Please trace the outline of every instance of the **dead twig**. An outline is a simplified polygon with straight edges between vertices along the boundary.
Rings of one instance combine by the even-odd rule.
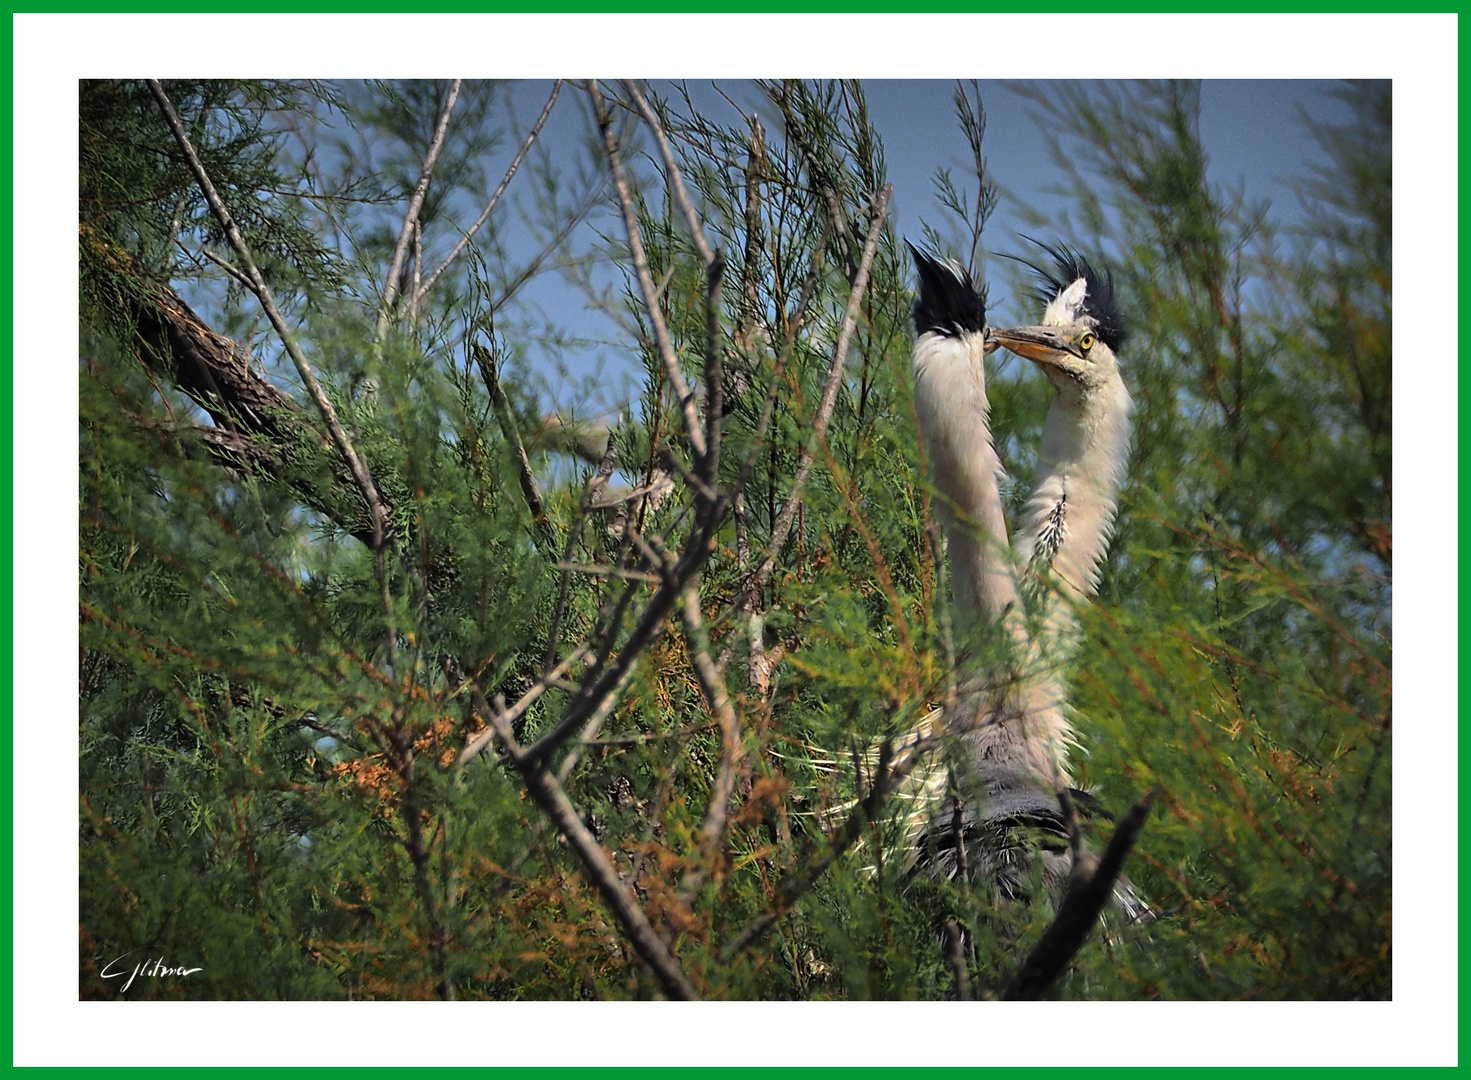
[[[717,725],[713,722],[692,726],[669,732],[655,732],[629,736],[600,738],[584,737],[581,741],[584,746],[619,746],[640,745],[672,739],[685,738],[714,729]]]
[[[657,292],[643,245],[636,212],[611,118],[595,80],[589,80],[587,87],[602,135],[622,213],[631,258],[653,332],[655,344],[667,379],[678,401],[686,432],[697,459],[703,461],[707,447],[706,434],[700,423],[694,395],[685,378],[665,321],[660,311]]]
[[[628,580],[656,584],[662,583],[663,579],[660,575],[616,566],[587,565],[563,562],[557,562],[556,568],[567,572],[592,576],[608,576]]]
[[[689,198],[663,126],[632,80],[622,80],[622,85],[652,130],[667,172],[670,186],[676,202],[682,210],[694,244],[703,262],[708,268],[718,256],[709,246],[703,234],[703,228]]]
[[[590,651],[589,646],[584,645],[575,650],[550,672],[524,693],[515,704],[504,710],[498,718],[504,722],[508,731],[511,724],[528,710],[547,690],[552,688],[574,665],[582,660]],[[494,734],[494,729],[488,729],[476,735],[459,755],[461,764],[467,763],[486,747]]]
[[[588,480],[579,503],[578,513],[569,527],[559,564],[569,564],[586,516],[592,508],[595,495],[606,483],[615,469],[617,460],[616,431],[610,429],[599,468]],[[558,595],[548,633],[547,649],[543,662],[544,669],[550,670],[555,660],[568,602],[571,579],[570,571],[563,568],[560,579]]]
[[[623,80],[623,86],[652,130],[666,168],[669,187],[684,216],[693,242],[706,270],[706,333],[705,408],[707,453],[701,463],[701,473],[708,484],[715,484],[720,440],[720,421],[723,415],[723,394],[722,351],[719,347],[719,320],[721,309],[721,291],[725,262],[720,252],[710,247],[704,235],[703,226],[689,196],[662,124],[632,80]]]
[[[488,721],[536,802],[566,840],[636,952],[658,980],[667,995],[678,1000],[698,1000],[698,996],[666,942],[657,933],[629,887],[620,878],[610,858],[586,826],[557,779],[540,759],[532,758],[515,739],[501,701],[492,706],[477,687],[471,684],[472,702]]]
[[[541,493],[522,440],[519,434],[510,403],[499,381],[495,358],[489,349],[477,343],[470,346],[504,435],[513,448],[519,483],[525,502],[532,515],[533,525],[543,543],[549,547],[554,540]]]
[[[432,177],[434,169],[443,146],[451,115],[460,91],[462,80],[456,78],[451,84],[444,107],[438,120],[404,219],[388,270],[375,328],[375,338],[381,340],[387,329],[390,313],[399,292],[398,282],[410,241]]]
[[[1149,790],[1138,800],[1121,821],[1101,858],[1097,858],[1082,850],[1079,841],[1074,839],[1078,829],[1076,813],[1065,791],[1061,796],[1074,856],[1072,873],[1062,905],[1052,923],[1002,994],[1003,1000],[1038,1000],[1062,973],[1081,947],[1111,898],[1125,858],[1138,839],[1155,797],[1154,792]]]
[[[255,293],[255,287],[252,281],[241,271],[226,259],[206,246],[201,246],[200,252],[209,260],[224,270],[239,284],[251,292]],[[184,247],[181,241],[175,241],[183,251]]]
[[[413,232],[411,266],[411,275],[408,310],[408,321],[411,332],[417,323],[419,308],[420,285],[422,277],[423,262],[422,223],[417,218],[414,223]]]
[[[479,216],[452,250],[440,264],[416,290],[413,297],[415,305],[421,302],[448,268],[468,245],[476,233],[489,218],[537,137],[550,114],[559,94],[563,80],[556,79],[550,96],[497,187]]]
[[[698,576],[693,576],[683,585],[682,614],[691,661],[703,696],[721,734],[721,753],[702,829],[702,843],[707,861],[713,862],[723,844],[728,823],[730,801],[734,792],[737,769],[744,753],[739,719],[729,697],[724,679],[711,658],[708,635],[702,622]],[[699,890],[701,874],[694,873],[681,891],[691,897]]]
[[[631,527],[625,528],[625,536],[634,538],[664,577],[664,585],[655,591],[638,620],[613,657],[614,633],[636,589],[643,589],[642,583],[630,582],[608,623],[603,641],[584,679],[582,689],[574,695],[563,718],[525,753],[533,759],[543,759],[594,712],[621,682],[646,648],[665,631],[668,617],[681,594],[685,583],[697,573],[713,549],[714,538],[729,504],[723,497],[706,507],[696,520],[678,557],[666,555],[652,546]]]
[[[581,733],[578,746],[569,751],[558,768],[557,775],[559,781],[565,783],[580,759],[583,745],[595,745],[599,742],[593,737],[616,707],[619,700],[633,676],[636,666],[629,668],[622,679],[604,699],[588,720]]]
[[[943,931],[943,945],[945,959],[954,976],[956,997],[960,1001],[970,1001],[970,983],[964,948],[964,933],[957,922],[952,919],[946,922]]]

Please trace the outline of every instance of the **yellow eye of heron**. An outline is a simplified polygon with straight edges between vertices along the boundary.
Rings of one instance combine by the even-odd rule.
[[[1091,349],[1095,343],[1095,335],[1091,332],[1085,332],[1078,338],[1077,343],[1080,349],[1085,353]]]

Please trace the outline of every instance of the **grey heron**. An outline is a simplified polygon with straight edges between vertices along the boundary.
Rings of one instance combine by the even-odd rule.
[[[920,280],[913,361],[916,410],[942,512],[954,580],[955,625],[968,633],[988,626],[1005,628],[1017,661],[999,673],[992,659],[968,659],[962,672],[958,715],[945,718],[945,728],[963,749],[954,814],[943,814],[937,771],[932,769],[911,812],[953,874],[966,844],[974,848],[970,859],[1007,899],[1025,895],[1036,857],[1047,892],[1060,897],[1072,865],[1058,793],[1073,789],[1066,757],[1074,742],[1058,660],[1070,648],[1071,603],[1096,592],[1100,560],[1105,555],[1127,457],[1131,400],[1118,374],[1116,351],[1126,334],[1113,297],[1112,281],[1067,248],[1044,248],[1058,261],[1055,274],[1036,268],[1048,287],[1042,324],[995,331],[987,328],[984,302],[965,268],[933,258],[910,245]],[[1036,489],[1027,503],[1012,549],[999,486],[1003,471],[991,433],[983,357],[1000,345],[1033,361],[1052,378],[1056,391],[1043,434]],[[1033,591],[1048,597],[1038,633],[1030,632],[1025,624],[1019,579],[1038,583]],[[1131,916],[1140,909],[1131,887],[1121,880],[1116,897]],[[1060,582],[1056,600],[1044,590],[1049,576]],[[1040,845],[1019,835],[1025,831],[1041,837]]]
[[[964,634],[974,631],[979,620],[1002,619],[1018,608],[1019,598],[1008,552],[1008,533],[998,482],[1004,472],[989,430],[990,405],[986,393],[984,355],[998,346],[987,338],[985,303],[964,268],[955,263],[938,261],[909,245],[922,283],[915,309],[917,338],[913,358],[915,404],[939,498],[940,517],[945,524],[956,599],[957,630]]]
[[[997,346],[988,336],[984,302],[965,268],[927,255],[910,245],[921,282],[915,312],[917,337],[913,358],[916,410],[939,503],[952,570],[955,624],[964,641],[974,642],[978,632],[1000,628],[1017,661],[997,671],[993,652],[962,660],[956,714],[945,717],[945,727],[966,750],[960,772],[962,833],[1004,834],[1015,824],[1057,818],[1056,790],[1067,787],[1066,746],[1073,740],[1056,690],[1043,679],[1021,677],[1015,667],[1028,662],[1031,645],[1027,636],[1000,488],[1002,469],[990,432],[983,357]],[[921,775],[912,802],[909,833],[923,832],[939,807],[946,771],[936,767]],[[962,837],[950,825],[930,833],[947,865],[954,869]],[[1014,862],[1003,844],[978,844],[980,858],[988,851],[1006,854],[1005,862]]]
[[[1055,247],[1039,244],[1055,261],[1055,271],[1028,264],[1040,276],[1044,314],[1040,325],[995,331],[996,343],[1035,363],[1051,380],[1055,392],[1044,426],[1038,458],[1036,486],[1024,509],[1015,542],[1017,562],[1032,579],[1049,576],[1055,581],[1061,603],[1047,605],[1059,615],[1071,604],[1095,594],[1116,514],[1118,493],[1126,474],[1133,401],[1120,376],[1117,353],[1128,334],[1117,306],[1111,273],[1100,272],[1075,251],[1063,245]]]

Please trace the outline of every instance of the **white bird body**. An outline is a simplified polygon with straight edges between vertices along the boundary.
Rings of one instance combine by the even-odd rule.
[[[935,487],[952,570],[956,634],[961,643],[974,647],[987,632],[1002,631],[994,640],[1011,645],[1011,663],[999,665],[994,654],[961,662],[958,714],[945,717],[946,731],[959,736],[968,751],[967,769],[981,788],[982,816],[995,821],[1025,807],[1029,813],[1054,806],[1053,792],[1068,785],[1065,752],[1074,739],[1063,709],[1063,696],[1057,680],[1026,674],[1039,668],[1027,633],[1000,487],[1004,472],[990,432],[983,356],[996,347],[987,339],[983,303],[963,268],[913,252],[922,282],[915,320],[919,333],[913,357],[915,405]]]
[[[963,269],[914,251],[921,286],[916,306],[915,401],[952,568],[956,633],[967,646],[981,643],[981,633],[999,628],[1010,655],[1002,663],[990,648],[970,655],[958,664],[958,707],[927,718],[911,735],[925,738],[939,721],[962,755],[918,773],[900,797],[911,802],[907,819],[916,860],[926,833],[954,872],[963,836],[974,836],[971,865],[1007,897],[1027,894],[1030,866],[1040,865],[1049,892],[1060,896],[1071,866],[1070,856],[1032,849],[1013,834],[1017,830],[1063,831],[1057,793],[1072,788],[1067,757],[1076,740],[1068,715],[1065,663],[1076,645],[1075,604],[1096,593],[1127,464],[1132,402],[1118,372],[1114,350],[1125,334],[1113,304],[1112,285],[1072,252],[1047,248],[1059,263],[1056,277],[1039,270],[1048,284],[1042,325],[991,332],[985,325],[984,303]],[[1013,546],[1007,544],[1007,521],[999,489],[1004,472],[992,439],[983,357],[999,345],[1032,360],[1047,373],[1056,388],[1039,449],[1036,488],[1023,509]],[[1125,882],[1117,893],[1126,912],[1138,902]]]
[[[977,620],[1002,618],[1019,603],[1018,590],[1008,550],[1007,527],[998,487],[1005,473],[989,432],[990,407],[985,388],[983,335],[975,332],[953,337],[931,331],[919,337],[914,353],[915,403],[938,495],[937,505],[946,533],[954,581],[958,633],[965,639],[978,631]]]
[[[1071,654],[1076,636],[1075,605],[1097,593],[1101,566],[1113,530],[1119,492],[1126,475],[1133,401],[1119,374],[1116,352],[1125,334],[1114,303],[1111,277],[1101,276],[1077,254],[1065,248],[1045,248],[1058,262],[1057,276],[1042,272],[1049,296],[1041,325],[996,332],[998,343],[1035,362],[1054,384],[1054,398],[1046,419],[1038,457],[1036,486],[1023,511],[1015,542],[1016,558],[1035,594],[1042,593],[1040,647],[1055,663]]]

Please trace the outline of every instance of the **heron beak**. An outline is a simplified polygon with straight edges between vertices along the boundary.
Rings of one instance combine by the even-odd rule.
[[[1068,357],[1081,355],[1069,337],[1057,328],[1035,326],[993,331],[993,340],[999,346],[1004,347],[1021,357],[1040,363],[1056,365]]]
[[[997,350],[1001,345],[989,331],[983,343],[983,354],[988,355]]]

